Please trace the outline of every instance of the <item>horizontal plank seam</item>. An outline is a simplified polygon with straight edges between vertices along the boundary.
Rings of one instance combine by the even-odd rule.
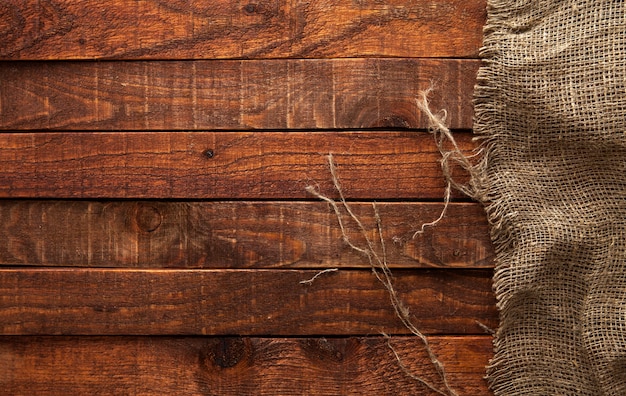
[[[0,129],[0,133],[5,134],[17,134],[44,133],[83,134],[87,133],[92,134],[113,134],[117,133],[121,134],[130,133],[190,133],[243,133],[250,132],[262,134],[267,133],[309,133],[313,134],[320,133],[343,133],[366,132],[379,133],[394,133],[403,132],[408,133],[412,132],[422,134],[429,134],[428,130],[424,128],[400,128],[386,127],[382,128],[378,127],[366,128],[361,127],[359,128],[322,128],[318,129],[304,128],[296,128],[282,129],[278,128],[264,129],[161,129],[136,129],[112,130],[108,129],[88,130],[47,129]],[[473,135],[473,130],[464,128],[455,129],[451,128],[452,133]]]
[[[219,268],[215,267],[207,268],[192,268],[156,267],[152,268],[146,267],[96,267],[94,266],[86,267],[64,266],[20,265],[9,265],[5,266],[0,266],[0,272],[70,272],[74,273],[85,272],[124,272],[147,273],[204,272],[235,273],[248,272],[252,273],[267,272],[291,272],[314,273],[328,267],[318,268],[313,267],[299,268],[284,268],[278,267],[256,268],[235,268],[229,267]],[[483,267],[474,268],[468,267],[452,268],[430,267],[394,267],[390,269],[392,273],[403,272],[403,273],[410,272],[414,274],[421,272],[470,273],[484,272],[484,275],[490,275],[491,269]],[[336,272],[358,272],[371,273],[371,267],[341,267]]]

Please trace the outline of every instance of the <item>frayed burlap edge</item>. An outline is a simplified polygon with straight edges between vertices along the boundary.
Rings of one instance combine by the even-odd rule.
[[[523,236],[519,229],[527,226],[516,219],[514,199],[499,187],[492,168],[515,153],[499,143],[513,144],[525,141],[549,141],[562,151],[533,158],[556,163],[557,156],[563,157],[562,167],[580,180],[580,174],[596,172],[596,176],[611,172],[618,174],[625,168],[618,152],[624,151],[623,119],[624,35],[625,20],[623,3],[604,1],[545,2],[489,0],[483,45],[480,51],[483,64],[478,73],[474,96],[474,132],[481,143],[480,161],[471,169],[472,180],[469,195],[484,205],[491,228],[491,237],[495,250],[494,290],[500,315],[500,327],[494,339],[494,355],[487,370],[488,383],[496,395],[527,394],[623,394],[624,382],[624,362],[617,357],[624,347],[623,322],[609,322],[624,305],[622,283],[615,282],[621,293],[604,297],[603,306],[596,308],[595,319],[584,322],[585,310],[590,310],[589,291],[585,288],[584,305],[569,331],[579,340],[567,344],[578,359],[570,363],[574,368],[562,374],[541,356],[540,347],[550,349],[550,341],[535,342],[533,351],[516,345],[513,351],[508,348],[528,334],[544,338],[544,329],[538,324],[533,324],[537,316],[526,316],[522,308],[533,310],[548,308],[540,299],[544,290],[525,290],[524,279],[514,282],[511,268],[518,266],[510,252],[526,252],[517,246]],[[579,192],[581,199],[568,201],[571,205],[562,215],[567,226],[589,212],[575,209],[577,203],[585,204],[602,185],[595,180],[591,188],[570,188],[569,193]],[[619,178],[602,194],[614,196],[610,210],[624,213],[624,178]],[[609,273],[598,264],[598,269],[577,270],[580,282],[570,284],[582,290],[587,283],[600,282],[592,277]],[[566,255],[593,243],[577,240],[556,240],[566,245],[558,253]],[[600,226],[609,227],[608,221],[594,220],[579,234],[590,238],[595,236]],[[569,266],[549,269],[557,276],[572,276],[572,268],[580,258],[570,259]],[[552,372],[540,373],[531,367],[519,371],[519,366],[544,360],[543,370]],[[507,136],[509,125],[521,125],[526,135],[515,132],[516,141]],[[511,300],[525,293],[537,300],[528,299],[523,306],[511,304]],[[535,329],[527,334],[509,332],[516,326]],[[518,80],[502,78],[512,71],[526,75]],[[551,73],[545,81],[541,75],[533,78],[533,73],[547,69]],[[544,98],[545,94],[559,97],[559,107]],[[539,257],[533,264],[535,269],[544,268],[547,264]],[[594,343],[589,351],[590,338],[604,337],[601,344]],[[507,51],[516,51],[523,42],[528,56],[520,51],[512,55]],[[567,75],[569,84],[555,84],[562,75]],[[609,374],[611,368],[621,367],[622,374]],[[549,312],[545,317],[557,321],[558,315]],[[624,232],[615,226],[613,239]],[[614,278],[624,275],[612,268]],[[551,190],[552,199],[557,201],[561,198]],[[511,90],[518,94],[510,101]],[[506,126],[500,112],[506,113]],[[522,371],[526,378],[515,378]],[[550,86],[551,92],[543,92],[546,86]],[[541,174],[537,168],[531,175]],[[516,173],[515,179],[524,182]],[[597,354],[592,362],[591,353]],[[599,87],[595,91],[586,87]],[[552,201],[547,207],[554,209]],[[586,90],[576,91],[581,86]]]

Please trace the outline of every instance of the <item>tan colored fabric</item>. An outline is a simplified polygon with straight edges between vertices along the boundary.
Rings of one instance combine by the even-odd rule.
[[[486,204],[497,254],[494,285],[501,314],[501,323],[495,341],[496,353],[488,372],[491,389],[498,395],[626,395],[626,7],[623,1],[488,0],[488,20],[482,54],[486,62],[479,72],[479,81],[475,94],[475,132],[485,139],[485,151],[475,179],[476,196]]]

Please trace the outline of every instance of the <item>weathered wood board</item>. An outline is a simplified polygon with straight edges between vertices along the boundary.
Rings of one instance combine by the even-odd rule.
[[[74,334],[79,335],[230,335],[304,335],[403,334],[409,333],[396,316],[387,291],[370,271],[331,271],[308,283],[301,283],[313,278],[319,271],[291,270],[133,270],[101,269],[1,269],[0,274],[0,333],[10,335]],[[473,270],[448,272],[439,270],[398,271],[394,272],[394,287],[412,313],[416,325],[426,334],[479,334],[484,331],[480,324],[495,327],[497,316],[491,286],[490,271]]]
[[[419,0],[408,2],[401,0],[371,1],[317,0],[272,0],[246,1],[214,0],[210,2],[181,0],[134,1],[130,0],[84,0],[77,2],[70,0],[4,0],[0,9],[0,31],[4,39],[0,51],[0,59],[22,60],[27,59],[158,59],[291,58],[383,57],[476,57],[482,38],[482,27],[486,16],[484,0],[451,0],[443,1]]]
[[[160,0],[8,0],[0,3],[0,366],[0,393],[50,395],[114,394],[263,395],[289,394],[384,395],[440,394],[410,376],[414,375],[444,389],[424,346],[397,318],[387,291],[372,272],[368,258],[347,244],[371,247],[391,268],[394,287],[446,370],[451,387],[460,395],[489,395],[483,374],[492,350],[488,329],[497,327],[497,309],[490,283],[494,256],[483,208],[456,192],[442,220],[414,238],[413,234],[442,213],[445,183],[436,144],[415,101],[420,92],[431,88],[431,109],[444,117],[466,154],[478,147],[470,135],[473,119],[472,97],[486,12],[484,0],[289,0],[232,1]],[[332,206],[305,192],[308,185],[337,200],[327,157],[331,152],[348,206],[362,223],[356,223],[342,206],[343,231]],[[455,168],[454,177],[466,181],[464,173]]]
[[[0,374],[3,391],[9,394],[51,394],[74,395],[96,394],[119,395],[133,394],[220,395],[232,396],[249,395],[339,394],[344,395],[425,395],[429,390],[404,373],[383,337],[286,338],[204,337],[30,337],[0,337],[0,354],[5,364]],[[491,349],[491,338],[487,336],[433,336],[428,338],[432,349],[443,363],[451,386],[461,395],[484,395],[489,393],[482,375]],[[390,342],[408,371],[442,389],[441,381],[435,373],[420,342],[415,337],[392,337]]]
[[[471,129],[473,113],[471,97],[479,62],[474,60],[430,59],[349,59],[313,60],[291,59],[292,60],[105,62],[0,62],[0,130],[209,130],[379,128],[384,127],[425,128],[427,123],[418,111],[415,100],[419,91],[434,87],[431,100],[434,109],[447,109],[450,127],[460,129]]]
[[[368,268],[370,263],[345,243],[334,211],[326,203],[298,201],[216,201],[208,202],[186,201],[180,202],[152,201],[28,201],[0,200],[0,265],[150,268]],[[374,205],[368,202],[350,202],[350,208],[362,222],[370,239],[374,239],[378,231],[375,210],[380,214],[387,264],[393,268],[493,268],[493,252],[483,209],[475,203],[453,203],[446,210],[446,216],[434,227],[426,227],[421,235],[415,235],[422,225],[437,220],[445,206],[439,203],[378,202]],[[366,247],[367,242],[343,209],[342,213],[351,229],[349,235],[353,243]],[[376,237],[377,249],[383,251]]]
[[[203,199],[314,199],[306,190],[308,185],[318,186],[322,193],[337,196],[332,185],[327,155],[332,152],[346,198],[354,199],[443,199],[445,183],[439,162],[440,154],[432,136],[423,132],[191,132],[169,133],[152,132],[64,133],[0,133],[0,198],[136,198]],[[461,134],[458,141],[469,154],[474,146],[469,135]]]

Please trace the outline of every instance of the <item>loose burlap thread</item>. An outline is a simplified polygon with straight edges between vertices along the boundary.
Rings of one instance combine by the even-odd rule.
[[[626,7],[623,1],[489,0],[484,44],[481,53],[485,62],[479,73],[475,96],[475,132],[483,142],[482,160],[474,169],[474,197],[485,203],[496,251],[494,286],[500,312],[500,325],[495,338],[495,355],[488,369],[490,387],[496,395],[626,395]]]
[[[335,189],[339,196],[338,202],[320,193],[316,187],[308,186],[305,190],[330,205],[337,218],[344,243],[352,249],[366,257],[375,276],[383,285],[389,294],[391,304],[397,316],[408,330],[421,341],[438,376],[443,386],[438,387],[421,376],[410,372],[391,343],[391,338],[387,334],[381,333],[387,339],[387,343],[403,373],[409,377],[435,393],[444,396],[454,396],[458,395],[450,386],[443,364],[431,349],[428,339],[415,325],[408,309],[394,288],[392,274],[387,262],[386,245],[383,235],[383,225],[375,202],[372,203],[378,237],[378,249],[376,245],[376,240],[370,237],[366,227],[361,220],[354,212],[345,198],[336,169],[332,153],[327,158],[330,172]],[[356,224],[356,228],[365,241],[364,245],[360,246],[352,241],[348,233],[341,207],[345,210],[348,219]],[[322,274],[337,271],[335,267],[320,272],[310,279],[299,282],[303,284],[310,284]],[[424,227],[436,224],[444,214],[445,208],[441,216],[435,221],[423,224],[420,230],[415,232],[414,237],[423,232]],[[445,207],[449,203],[449,188]],[[430,113],[434,120],[435,116]]]

